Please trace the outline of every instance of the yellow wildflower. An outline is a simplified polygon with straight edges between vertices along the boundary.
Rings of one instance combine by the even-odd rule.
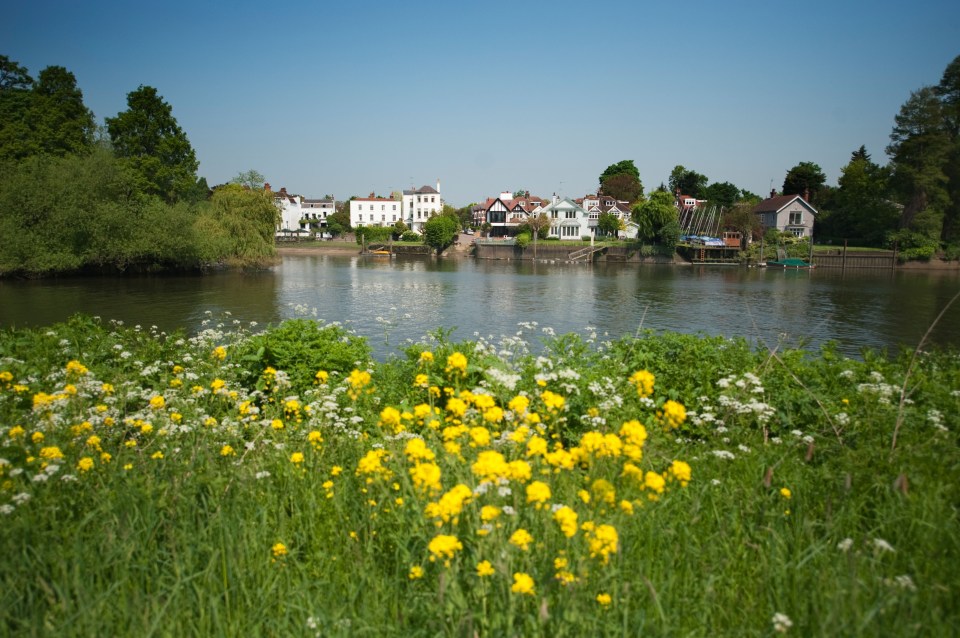
[[[461,352],[455,352],[448,356],[445,371],[449,374],[459,374],[461,377],[466,375],[466,372],[468,363],[466,358]]]
[[[515,531],[511,536],[509,540],[509,543],[517,547],[523,551],[527,551],[530,545],[534,540],[531,534],[522,528]]]
[[[212,354],[213,358],[222,361],[226,358],[226,348],[223,346],[218,346],[214,348]]]
[[[646,370],[641,370],[633,373],[630,378],[629,381],[636,386],[638,396],[642,398],[649,397],[653,392],[655,377],[653,374]]]
[[[553,518],[560,526],[561,532],[568,538],[574,537],[578,529],[578,523],[577,525],[578,515],[574,510],[568,506],[562,506],[554,512]]]
[[[476,572],[478,576],[482,578],[493,575],[497,572],[496,571],[488,560],[483,560],[477,564]]]
[[[271,549],[274,559],[279,559],[284,557],[288,554],[288,550],[285,544],[281,542],[278,542],[273,545]]]
[[[161,395],[155,395],[149,400],[149,404],[152,409],[157,410],[162,409],[165,405],[165,398]]]
[[[535,595],[535,583],[533,579],[528,573],[518,572],[514,574],[514,582],[511,587],[511,592],[523,595]]]
[[[421,579],[424,575],[424,571],[422,567],[418,565],[413,565],[415,566],[411,566],[408,572],[408,579],[413,580]]]
[[[225,445],[221,447],[220,455],[224,457],[231,456],[235,455],[236,453],[233,447],[229,445]]]
[[[428,549],[432,555],[428,558],[432,562],[439,558],[443,559],[446,566],[449,566],[451,559],[455,557],[456,552],[463,549],[463,546],[456,536],[450,535],[441,535],[434,536],[428,544]]]
[[[83,472],[88,471],[94,467],[94,460],[90,457],[82,457],[77,464],[77,469]]]
[[[536,508],[540,509],[548,502],[551,497],[551,492],[550,488],[547,484],[540,481],[535,481],[526,486],[526,502],[536,504]]]
[[[301,452],[293,452],[290,457],[290,461],[296,465],[298,465],[304,462],[304,454]]]

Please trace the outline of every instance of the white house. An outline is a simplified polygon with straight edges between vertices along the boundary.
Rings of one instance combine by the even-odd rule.
[[[771,197],[762,201],[753,209],[753,213],[759,216],[763,229],[774,228],[780,231],[788,232],[797,237],[812,237],[814,221],[818,211],[814,208],[799,195],[783,195],[777,196],[771,192]]]
[[[357,198],[350,201],[350,223],[352,227],[373,226],[391,226],[402,219],[401,201],[389,198],[379,198],[372,195],[366,198]]]
[[[304,198],[301,202],[301,221],[304,226],[314,231],[320,230],[326,228],[328,218],[335,213],[336,200],[331,197],[321,199],[310,199]]]
[[[404,190],[402,194],[403,220],[411,230],[422,233],[424,223],[433,215],[441,213],[443,209],[443,202],[440,192],[440,183],[438,179],[436,189],[426,185],[416,189]]]
[[[302,196],[289,194],[284,186],[278,191],[273,193],[273,199],[280,212],[280,219],[276,228],[276,233],[288,235],[292,233],[298,233],[301,229],[300,222],[302,218]],[[268,182],[264,187],[266,191],[271,191],[270,186]]]
[[[555,195],[551,203],[542,208],[541,212],[551,220],[551,226],[548,236],[564,239],[579,239],[584,236],[591,235],[592,231],[589,224],[589,215],[585,209],[569,198],[560,199]]]

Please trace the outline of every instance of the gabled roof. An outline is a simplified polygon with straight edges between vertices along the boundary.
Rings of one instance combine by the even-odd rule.
[[[779,212],[797,200],[815,216],[819,212],[815,209],[799,195],[795,194],[793,195],[781,195],[765,199],[755,206],[752,212],[756,214],[767,213],[775,213]]]

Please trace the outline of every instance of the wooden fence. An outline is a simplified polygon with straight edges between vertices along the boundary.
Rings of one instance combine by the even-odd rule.
[[[891,270],[897,267],[897,257],[895,252],[886,251],[868,252],[851,252],[840,249],[834,251],[818,251],[813,254],[813,263],[819,268],[858,269],[882,269]]]

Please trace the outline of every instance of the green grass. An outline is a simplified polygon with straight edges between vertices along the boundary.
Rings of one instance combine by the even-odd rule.
[[[775,636],[774,614],[786,614],[792,635],[956,635],[960,627],[958,596],[960,461],[957,445],[960,363],[955,352],[925,352],[914,365],[869,353],[854,361],[832,351],[756,351],[741,340],[649,333],[607,344],[568,334],[535,345],[524,333],[503,342],[449,342],[442,330],[384,362],[373,362],[363,341],[336,327],[291,321],[255,337],[243,328],[214,325],[197,336],[169,335],[81,318],[48,329],[0,331],[0,633],[11,635],[301,635],[338,636],[610,635]],[[406,446],[414,433],[422,438],[440,472],[438,492],[416,486]],[[474,465],[486,450],[515,463],[498,484],[486,484]],[[618,542],[606,563],[591,542],[590,522],[615,528]],[[431,553],[430,543],[438,534],[456,536],[462,546],[449,560]],[[635,418],[646,426],[646,442],[629,452],[621,425]],[[563,535],[550,506],[574,509],[579,527],[572,539]],[[641,397],[630,376],[645,368],[657,377],[651,396]],[[538,509],[525,490],[536,480],[548,485],[552,496]],[[462,483],[474,494],[468,502],[450,505],[440,497]],[[510,591],[518,571],[534,578],[533,595]],[[383,450],[382,470],[364,472],[359,462],[374,450]],[[686,405],[686,418],[671,428],[669,400]],[[518,528],[535,539],[526,551],[508,542]],[[689,463],[692,480],[684,487],[673,461]],[[447,395],[460,396],[469,409],[458,417]],[[57,446],[63,459],[41,459],[41,449]],[[475,570],[488,559],[496,572],[482,579]],[[484,504],[501,508],[494,520],[481,519]],[[526,414],[512,400],[520,394],[530,400]],[[898,416],[903,422],[896,447],[891,446]],[[536,452],[538,436],[555,456]],[[310,372],[323,365],[327,382]]]

